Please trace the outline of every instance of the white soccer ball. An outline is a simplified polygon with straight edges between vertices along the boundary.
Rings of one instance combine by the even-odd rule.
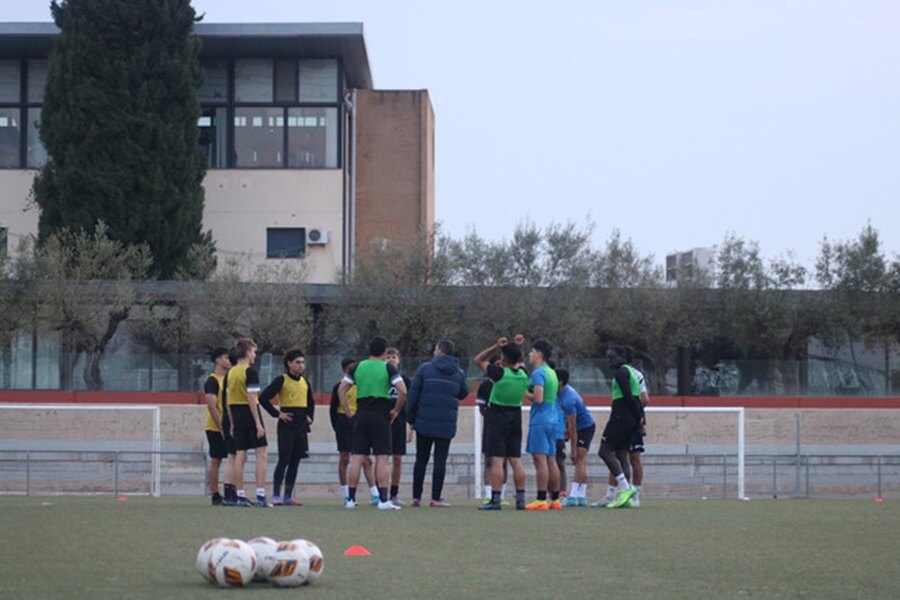
[[[267,569],[270,570],[275,560],[275,554],[278,544],[274,539],[264,536],[249,539],[247,543],[254,551],[256,556],[257,564],[256,570],[252,580],[258,582],[265,581]]]
[[[294,542],[279,542],[274,555],[274,561],[270,567],[266,566],[266,579],[276,587],[297,587],[306,583],[309,576],[309,556],[305,546]]]
[[[257,561],[253,549],[246,543],[240,540],[229,539],[216,544],[209,559],[209,573],[214,576],[216,584],[222,587],[243,587],[250,583],[256,570]]]
[[[228,538],[212,538],[203,544],[199,550],[196,559],[196,569],[208,581],[215,584],[214,577],[215,576],[210,574],[209,565],[209,560],[213,550],[219,543]]]
[[[305,548],[309,557],[309,572],[308,583],[315,583],[322,574],[324,567],[324,557],[322,551],[317,545],[310,541],[305,539],[300,538],[293,540],[293,543],[299,544]]]

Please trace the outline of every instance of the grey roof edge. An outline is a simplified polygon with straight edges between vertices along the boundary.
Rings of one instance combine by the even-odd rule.
[[[196,24],[195,30],[198,35],[221,36],[263,36],[270,37],[293,36],[313,36],[317,35],[332,36],[364,36],[362,22],[297,23],[210,23],[201,22]],[[0,35],[54,35],[59,33],[57,26],[51,22],[0,22]]]
[[[55,35],[59,33],[58,27],[53,22],[0,22],[0,35],[7,36],[12,36],[21,35],[25,36],[42,35]]]
[[[198,35],[207,36],[250,36],[279,37],[302,36],[358,36],[363,37],[363,24],[358,22],[301,23],[223,23],[201,22],[196,24],[195,30]]]

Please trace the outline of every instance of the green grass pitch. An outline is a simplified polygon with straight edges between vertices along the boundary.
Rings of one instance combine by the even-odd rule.
[[[298,595],[307,598],[454,598],[472,596],[488,598],[563,597],[716,598],[736,597],[887,598],[900,594],[900,503],[888,499],[880,505],[870,500],[645,500],[642,508],[613,510],[583,508],[541,513],[504,510],[498,513],[477,512],[474,501],[459,501],[448,509],[421,508],[382,513],[366,505],[347,512],[334,500],[312,500],[303,507],[266,510],[212,507],[200,499],[130,498],[125,503],[109,497],[38,497],[0,496],[0,598],[223,598],[286,598]],[[223,591],[205,582],[193,567],[198,547],[209,538],[223,536],[247,539],[264,534],[279,540],[304,537],[320,545],[325,557],[325,571],[317,586],[278,590],[260,584],[244,590]],[[360,543],[373,553],[368,557],[344,557],[345,548]]]

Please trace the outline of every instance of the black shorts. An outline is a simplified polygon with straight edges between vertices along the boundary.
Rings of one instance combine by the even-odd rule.
[[[630,448],[632,438],[637,428],[637,423],[631,418],[623,417],[616,415],[612,415],[606,425],[601,438],[601,442],[609,445],[618,450],[624,450]]]
[[[596,431],[596,424],[576,431],[577,443],[577,448],[583,448],[588,451],[589,451],[591,443]]]
[[[286,423],[279,420],[277,428],[278,436],[278,443],[279,461],[286,458],[294,460],[308,458],[308,434],[305,419],[305,410],[302,414],[303,421],[302,425],[293,423]],[[295,419],[301,418],[301,416],[295,415]]]
[[[349,453],[352,449],[353,431],[353,421],[349,418],[342,414],[338,414],[334,424],[334,429],[338,452],[344,453],[345,452]]]
[[[645,450],[644,445],[644,440],[643,436],[640,432],[640,429],[637,429],[632,436],[630,445],[629,449],[629,453],[644,453]]]
[[[370,450],[374,455],[391,455],[391,424],[388,410],[361,410],[356,413],[353,419],[353,429],[352,454],[368,455]]]
[[[256,425],[250,413],[248,406],[232,406],[232,415],[234,419],[233,432],[234,444],[236,451],[245,451],[262,447],[266,447],[268,443],[265,435],[258,439],[256,435]]]
[[[405,418],[403,413],[397,415],[397,418],[391,423],[391,455],[400,456],[406,455],[407,451],[406,448],[407,430]]]
[[[521,408],[503,407],[494,404],[485,414],[485,455],[491,457],[498,457],[521,458],[522,430]]]
[[[556,458],[560,458],[564,460],[566,459],[566,441],[557,439],[556,444]]]
[[[211,431],[207,430],[206,435],[209,448],[209,457],[213,459],[222,459],[227,458],[227,448],[225,440],[222,433],[217,431]]]

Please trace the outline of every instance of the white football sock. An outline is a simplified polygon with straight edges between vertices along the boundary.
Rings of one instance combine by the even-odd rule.
[[[618,484],[617,490],[621,491],[622,490],[626,490],[630,489],[630,485],[624,473],[622,473],[615,477]]]

